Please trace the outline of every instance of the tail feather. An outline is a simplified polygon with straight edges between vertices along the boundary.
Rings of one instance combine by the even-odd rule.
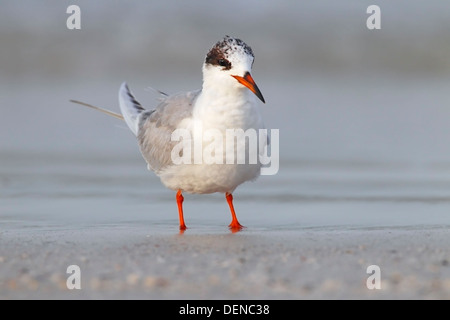
[[[121,86],[119,90],[119,103],[122,115],[126,123],[133,133],[137,136],[138,131],[139,127],[139,117],[145,110],[139,102],[135,98],[128,87],[125,81]]]
[[[119,114],[106,109],[94,106],[77,100],[69,100],[70,102],[78,104],[89,107],[93,109],[97,110],[106,114],[112,116],[121,120],[125,120],[123,116]]]
[[[139,127],[139,118],[142,113],[146,111],[142,106],[135,98],[128,87],[128,85],[124,82],[121,86],[119,90],[119,103],[122,115],[106,109],[94,106],[93,105],[76,100],[70,100],[70,102],[82,105],[97,110],[106,114],[125,121],[133,133],[137,136],[138,131]]]

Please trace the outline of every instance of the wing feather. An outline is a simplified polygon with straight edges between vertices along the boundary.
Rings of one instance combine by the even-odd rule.
[[[139,125],[138,136],[139,145],[143,156],[147,162],[150,169],[158,173],[166,167],[172,165],[171,152],[178,141],[171,141],[171,134],[176,130],[183,119],[192,117],[192,112],[194,103],[201,90],[181,93],[165,98],[154,110],[143,113],[140,119]]]

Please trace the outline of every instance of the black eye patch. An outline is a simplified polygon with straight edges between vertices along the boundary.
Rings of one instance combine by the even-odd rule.
[[[231,63],[226,59],[218,59],[218,64],[221,66],[225,67],[225,69],[229,69],[231,67]]]
[[[222,66],[224,68],[221,70],[230,70],[232,65],[231,62],[226,59],[225,59],[223,51],[216,47],[215,47],[209,51],[206,57],[205,63],[218,66]]]

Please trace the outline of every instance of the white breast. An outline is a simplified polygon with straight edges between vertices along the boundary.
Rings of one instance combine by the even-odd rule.
[[[255,131],[257,137],[258,130],[264,128],[261,114],[250,91],[240,90],[236,93],[222,95],[218,97],[202,93],[198,98],[194,107],[192,118],[183,121],[182,126],[189,129],[194,140],[192,145],[201,146],[202,156],[200,163],[194,159],[194,146],[192,152],[192,164],[185,164],[173,165],[167,168],[159,174],[162,182],[169,188],[176,190],[180,189],[187,192],[196,193],[232,192],[236,187],[246,181],[253,180],[259,176],[261,166],[258,159],[256,163],[250,163],[248,158],[244,164],[236,164],[238,153],[249,154],[249,144],[237,146],[233,149],[226,150],[226,137],[228,128],[228,134],[235,129]],[[216,162],[217,158],[214,152],[216,147],[217,139],[221,134],[223,150],[222,164]],[[227,164],[226,154],[231,151],[235,160],[233,164]],[[214,136],[210,141],[207,136],[209,132]]]

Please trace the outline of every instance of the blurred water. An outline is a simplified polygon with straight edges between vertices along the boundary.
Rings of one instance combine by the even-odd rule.
[[[122,81],[127,80],[140,101],[148,107],[156,103],[154,94],[145,88],[151,86],[170,93],[200,88],[201,84],[201,65],[208,48],[225,34],[239,36],[253,47],[256,57],[253,74],[268,103],[262,106],[267,127],[280,129],[280,170],[277,175],[261,177],[257,182],[246,184],[236,190],[236,207],[242,223],[255,228],[362,227],[449,225],[450,193],[450,114],[449,101],[450,71],[450,5],[443,1],[378,1],[382,11],[382,30],[370,32],[365,26],[367,2],[310,1],[266,3],[233,1],[226,6],[215,2],[115,1],[77,1],[82,11],[82,30],[70,31],[65,28],[66,8],[71,2],[3,1],[0,6],[0,212],[2,228],[72,228],[118,224],[148,224],[152,229],[176,230],[177,218],[174,194],[163,187],[155,176],[147,171],[133,136],[120,121],[70,103],[68,99],[77,99],[118,111],[117,90]],[[214,229],[228,224],[229,213],[222,195],[187,196],[185,201],[187,225]]]
[[[246,183],[235,191],[235,206],[240,220],[250,231],[275,230],[336,229],[399,228],[449,226],[450,190],[449,167],[416,167],[406,163],[296,161],[285,164],[279,174],[272,176],[264,176],[254,183]],[[76,156],[50,153],[46,155],[27,153],[3,153],[0,180],[1,228],[8,231],[27,229],[37,232],[62,229],[99,228],[118,226],[133,228],[144,225],[148,227],[149,232],[177,233],[178,220],[174,193],[164,188],[155,176],[146,171],[143,161],[130,155],[102,155],[96,154]],[[230,219],[228,208],[223,195],[185,195],[185,217],[191,232],[225,232]]]

